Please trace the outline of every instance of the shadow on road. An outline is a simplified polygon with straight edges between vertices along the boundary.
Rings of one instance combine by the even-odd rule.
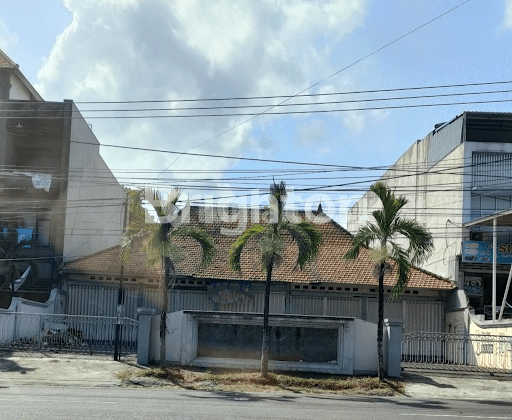
[[[207,399],[216,398],[226,400],[236,401],[253,402],[263,401],[284,402],[290,402],[300,397],[296,395],[280,394],[254,394],[242,392],[214,391],[207,391],[204,395],[200,395],[182,394],[188,398]]]

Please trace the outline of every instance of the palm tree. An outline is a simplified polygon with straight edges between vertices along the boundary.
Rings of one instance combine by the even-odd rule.
[[[232,246],[229,257],[229,264],[234,271],[241,272],[241,257],[243,249],[251,239],[258,239],[261,250],[261,261],[262,267],[266,272],[262,349],[261,368],[262,377],[268,377],[269,330],[268,320],[269,316],[269,303],[272,274],[273,268],[281,262],[285,244],[285,237],[288,236],[294,241],[298,248],[296,267],[301,269],[318,254],[322,238],[319,230],[309,222],[304,221],[296,224],[283,219],[284,207],[287,197],[286,186],[284,182],[278,184],[274,182],[270,187],[270,197],[269,201],[271,212],[271,218],[267,226],[256,224],[247,229]]]
[[[397,273],[397,282],[392,291],[392,297],[397,297],[403,292],[407,284],[409,271],[412,265],[419,265],[429,257],[433,250],[433,242],[431,234],[416,221],[400,217],[400,211],[408,202],[404,196],[396,198],[393,192],[382,182],[378,182],[370,187],[370,191],[376,194],[382,204],[382,209],[373,211],[373,216],[376,223],[367,222],[358,231],[354,237],[351,249],[345,254],[344,258],[350,260],[356,260],[362,247],[367,248],[374,243],[378,246],[370,252],[370,257],[374,261],[379,284],[378,303],[378,322],[377,335],[378,357],[378,376],[381,381],[384,377],[383,356],[383,330],[384,308],[384,275],[396,265]],[[408,244],[407,250],[399,243],[405,240]]]
[[[6,289],[11,288],[12,298],[15,294],[15,281],[20,278],[21,273],[26,270],[27,266],[31,268],[29,275],[29,279],[37,278],[38,270],[38,266],[34,260],[27,256],[27,248],[37,248],[38,242],[27,237],[20,237],[17,229],[10,225],[6,230],[0,233],[0,275],[2,275],[4,280],[0,287],[0,289]]]
[[[169,278],[172,273],[174,287],[176,276],[174,263],[183,260],[185,256],[182,249],[174,242],[178,238],[190,237],[198,242],[202,249],[202,263],[207,264],[212,261],[215,253],[215,244],[211,235],[195,226],[188,225],[178,226],[172,225],[178,214],[179,210],[176,205],[182,190],[174,188],[170,191],[166,200],[164,200],[162,194],[156,190],[150,189],[145,189],[144,196],[152,206],[158,217],[158,223],[146,223],[152,219],[147,210],[143,208],[142,203],[141,191],[128,191],[129,209],[130,219],[122,240],[122,261],[127,262],[134,244],[138,240],[144,241],[142,249],[147,254],[147,266],[154,267],[160,264],[164,267],[164,277],[161,285],[163,301],[161,310],[160,329],[161,346],[160,351],[161,363],[165,362],[165,348],[167,308],[168,304]]]

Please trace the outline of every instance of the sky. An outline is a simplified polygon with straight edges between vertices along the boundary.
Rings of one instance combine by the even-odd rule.
[[[512,111],[512,102],[392,109],[258,116],[232,117],[96,119],[92,116],[176,115],[184,111],[140,111],[149,108],[206,107],[277,104],[287,98],[244,101],[175,102],[116,104],[80,104],[87,101],[141,101],[225,98],[330,93],[504,81],[511,81],[512,45],[512,0],[472,0],[388,46],[384,46],[464,2],[460,0],[220,0],[216,1],[112,0],[20,0],[4,3],[0,11],[0,48],[9,55],[46,101],[74,100],[101,143],[163,150],[367,168],[393,164],[415,141],[425,137],[437,123],[448,121],[464,111]],[[344,225],[347,207],[360,197],[367,185],[324,194],[299,190],[311,187],[343,184],[363,179],[374,180],[382,173],[375,171],[353,171],[290,175],[290,170],[321,169],[325,167],[187,156],[148,152],[101,147],[102,156],[122,184],[160,187],[178,185],[193,203],[259,205],[265,202],[265,192],[273,178],[287,181],[288,188],[296,190],[288,202],[315,207],[321,202],[327,213]],[[485,95],[321,105],[317,102],[385,98],[402,96],[512,89],[509,84],[491,86],[292,98],[287,103],[316,103],[310,106],[273,108],[270,112],[324,110],[488,100],[512,100],[511,92]],[[269,108],[248,108],[186,111],[190,114],[260,113]],[[105,109],[135,109],[139,111],[113,112]],[[228,198],[210,201],[207,196]]]

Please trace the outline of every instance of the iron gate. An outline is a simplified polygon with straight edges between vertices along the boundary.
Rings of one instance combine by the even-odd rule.
[[[83,316],[73,315],[46,314],[10,313],[8,314],[0,314],[0,349],[15,351],[33,351],[95,353],[104,353],[113,352],[115,343],[116,317]],[[124,352],[133,353],[137,351],[137,339],[138,321],[128,318],[122,318],[122,348]]]
[[[402,368],[409,368],[455,370],[512,373],[512,337],[506,336],[480,335],[443,333],[412,332],[404,334],[402,338]]]

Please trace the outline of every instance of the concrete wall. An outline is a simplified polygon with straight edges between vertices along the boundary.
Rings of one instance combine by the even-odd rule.
[[[9,100],[30,100],[31,96],[30,92],[27,88],[15,74],[14,72],[11,72],[10,77],[11,88],[9,94]]]
[[[124,190],[113,175],[99,153],[99,142],[73,103],[73,117],[71,129],[71,139],[69,155],[69,167],[67,191],[67,204],[65,224],[64,253],[64,261],[79,258],[119,244],[120,236],[122,232]]]
[[[434,239],[434,253],[421,267],[425,269],[458,282],[458,274],[456,260],[456,255],[460,254],[461,243],[464,232],[460,226],[463,222],[463,206],[467,199],[462,188],[458,189],[453,186],[461,185],[465,177],[464,158],[466,157],[465,144],[460,144],[438,162],[429,161],[430,136],[425,139],[415,142],[393,166],[382,176],[381,180],[394,190],[396,195],[405,197],[409,200],[402,212],[402,216],[416,220],[429,229]],[[367,192],[348,212],[348,230],[354,234],[366,221],[373,221],[372,211],[381,208],[380,200],[372,192]]]
[[[63,292],[58,289],[52,289],[50,296],[47,301],[43,303],[32,301],[26,299],[14,297],[8,309],[0,309],[0,314],[16,313],[41,314],[62,314],[65,306],[65,297]]]
[[[354,374],[374,374],[378,369],[377,338],[377,324],[370,323],[356,318],[354,321],[354,370]]]
[[[270,326],[313,328],[311,329],[337,329],[336,345],[337,349],[336,360],[326,362],[302,361],[285,361],[269,360],[269,370],[308,371],[338,374],[376,374],[377,368],[376,325],[352,318],[285,315],[271,315],[269,321]],[[166,361],[171,363],[203,367],[245,368],[258,369],[260,365],[259,357],[251,359],[246,359],[238,357],[198,357],[199,324],[237,325],[242,326],[262,326],[262,315],[223,312],[181,311],[168,314],[166,345]],[[159,361],[159,317],[153,317],[150,344],[150,361]],[[230,342],[229,336],[225,341],[228,346]],[[309,344],[310,348],[315,345]]]

